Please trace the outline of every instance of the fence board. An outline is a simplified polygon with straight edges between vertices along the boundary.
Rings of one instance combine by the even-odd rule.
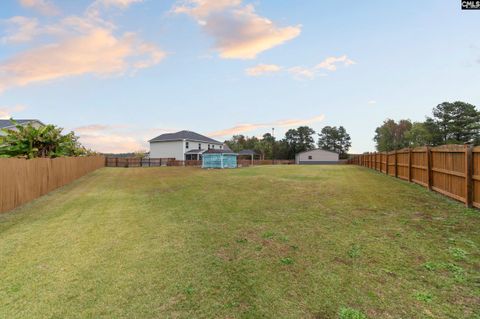
[[[468,206],[472,206],[480,208],[480,147],[473,147],[466,145],[445,145],[433,148],[423,147],[412,149],[402,149],[395,152],[386,153],[364,154],[349,159],[348,163],[360,165],[387,173],[389,175],[413,182],[460,201],[464,203]]]
[[[50,159],[46,158],[29,159],[31,160],[12,158],[0,158],[0,212],[8,211],[45,194],[99,168],[104,167],[105,163],[104,157],[100,156],[93,156],[89,157],[66,157]]]
[[[480,208],[480,146],[476,147],[474,147],[472,151],[472,205],[478,208]]]

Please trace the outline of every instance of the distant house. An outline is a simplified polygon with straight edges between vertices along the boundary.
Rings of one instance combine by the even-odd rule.
[[[315,149],[307,151],[296,154],[295,159],[296,164],[339,164],[339,154],[334,152],[329,151],[320,149]]]
[[[203,153],[211,149],[228,150],[230,151],[223,143],[215,140],[208,137],[191,131],[184,130],[174,133],[169,133],[160,135],[150,140],[150,158],[174,158],[177,160],[200,160]]]
[[[202,168],[237,168],[237,154],[230,150],[222,149],[212,149],[205,151],[202,155]]]
[[[16,130],[16,126],[8,119],[0,119],[0,136],[3,136],[7,134],[2,130],[5,129]],[[41,126],[44,126],[45,124],[38,120],[34,119],[14,119],[18,124],[23,126],[29,124],[37,128]]]

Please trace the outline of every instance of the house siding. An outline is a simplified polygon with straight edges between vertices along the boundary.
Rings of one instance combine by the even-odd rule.
[[[201,150],[207,150],[209,145],[215,145],[214,149],[219,149],[224,144],[220,143],[217,144],[213,143],[206,143],[197,141],[189,140],[180,140],[176,141],[150,142],[150,158],[174,158],[177,160],[185,160],[185,153],[191,150],[195,150],[199,149],[199,144],[201,144]],[[186,147],[186,142],[190,143],[188,149]]]
[[[339,159],[339,155],[336,153],[318,149],[313,150],[297,154],[296,157],[296,164],[334,164],[338,163]],[[311,158],[308,157],[311,156]]]
[[[167,141],[163,142],[154,142],[150,143],[150,158],[174,158],[177,160],[184,160],[184,141]]]

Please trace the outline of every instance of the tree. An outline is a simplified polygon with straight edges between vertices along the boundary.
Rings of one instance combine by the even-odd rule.
[[[480,113],[473,104],[457,101],[452,103],[448,102],[444,102],[436,106],[433,110],[433,117],[432,121],[437,125],[442,139],[442,143],[462,143],[473,142],[480,139]]]
[[[262,139],[257,140],[255,144],[254,149],[257,153],[259,153],[262,159],[272,159],[273,153],[273,149],[276,143],[275,138],[269,133],[267,133],[263,135]]]
[[[0,157],[26,157],[28,158],[43,157],[78,156],[88,154],[87,150],[78,142],[78,137],[72,132],[62,135],[62,129],[52,125],[47,125],[36,128],[30,124],[24,125],[20,125],[12,120],[12,123],[15,124],[15,129],[6,129],[2,130],[7,134],[3,138],[2,144],[0,146]]]
[[[254,149],[257,142],[258,142],[258,138],[254,137],[255,136],[249,137],[247,137],[243,135],[234,135],[230,140],[226,140],[225,143],[231,149],[235,152],[238,152],[244,149]]]
[[[316,133],[313,129],[307,126],[301,126],[296,129],[290,129],[285,133],[285,137],[284,141],[288,146],[287,158],[290,159],[295,158],[295,154],[308,150],[313,149],[314,147],[314,140],[312,136]]]
[[[409,142],[406,138],[406,133],[411,129],[412,125],[411,120],[401,120],[397,123],[391,119],[387,119],[381,126],[376,128],[375,133],[374,141],[376,142],[376,149],[379,151],[390,151],[403,148],[409,146]]]
[[[343,126],[337,127],[325,126],[327,127],[322,128],[320,135],[319,133],[318,147],[322,149],[332,151],[340,154],[340,158],[346,158],[349,150],[351,146],[351,139],[349,134],[348,134]]]

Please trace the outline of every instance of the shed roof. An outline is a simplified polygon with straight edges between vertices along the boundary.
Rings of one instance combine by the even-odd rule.
[[[199,134],[198,133],[186,130],[182,130],[182,131],[171,133],[162,134],[150,140],[149,142],[161,142],[166,141],[189,140],[198,141],[202,142],[218,144],[222,144],[222,143],[206,136]]]
[[[249,149],[245,149],[240,151],[237,153],[240,155],[257,155],[257,152],[255,150]]]
[[[238,154],[233,152],[233,151],[229,149],[230,150],[220,149],[210,149],[202,153],[205,154],[223,154],[238,155]]]
[[[184,154],[201,154],[205,152],[205,149],[193,149],[188,151]]]
[[[336,152],[335,152],[327,150],[316,148],[318,149],[313,149],[297,153],[296,155],[305,153],[315,151],[319,151],[331,153],[338,155],[340,155]]]

